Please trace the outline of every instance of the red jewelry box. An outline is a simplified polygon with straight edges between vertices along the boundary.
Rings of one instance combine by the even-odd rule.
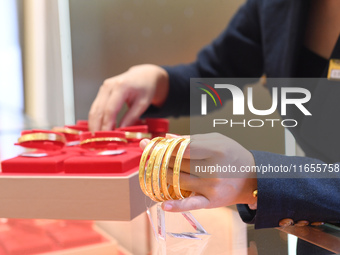
[[[84,149],[82,154],[65,159],[64,164],[64,172],[67,173],[98,174],[107,173],[124,173],[138,166],[142,151],[139,147],[132,148],[128,146],[128,141],[125,137],[125,132],[121,131],[100,131],[93,134],[90,132],[85,132],[80,135],[81,140],[80,145]]]
[[[64,160],[81,152],[74,150],[64,150],[64,146],[66,142],[64,134],[46,130],[26,130],[22,132],[17,144],[15,144],[26,148],[35,149],[34,151],[28,151],[14,158],[6,160],[2,162],[2,173],[59,173],[64,171]]]
[[[147,119],[137,121],[135,125],[144,125],[148,126],[149,131],[152,135],[152,137],[157,137],[159,136],[164,137],[168,131],[169,129],[169,120],[160,118],[145,118]]]

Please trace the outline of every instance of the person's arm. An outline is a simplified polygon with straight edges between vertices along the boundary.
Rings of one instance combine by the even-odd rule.
[[[247,205],[238,205],[241,218],[248,223],[254,223],[256,228],[278,227],[281,220],[286,219],[292,219],[295,223],[302,220],[306,220],[310,223],[317,222],[336,222],[340,221],[340,182],[340,173],[339,169],[340,163],[327,164],[317,159],[305,157],[300,157],[286,156],[267,152],[257,151],[252,151],[255,161],[256,166],[261,167],[260,170],[270,166],[277,169],[284,169],[280,166],[284,166],[288,169],[290,169],[290,173],[257,173],[258,197],[257,206],[257,210],[250,210]],[[294,178],[284,178],[285,176]],[[314,177],[324,177],[322,178],[312,178]],[[280,175],[281,178],[276,178]]]
[[[160,67],[153,65],[141,65],[135,66],[124,73],[106,80],[101,87],[89,113],[89,126],[91,131],[104,130],[109,130],[116,125],[116,118],[117,114],[121,109],[123,104],[127,103],[129,108],[121,123],[124,126],[133,124],[145,111],[144,117],[161,117],[185,115],[189,115],[190,82],[190,78],[207,77],[250,77],[259,78],[263,73],[263,63],[259,19],[257,11],[257,1],[253,0],[248,0],[240,9],[229,24],[227,29],[215,40],[198,54],[197,60],[191,64],[168,67]]]
[[[193,191],[196,195],[180,200],[170,200],[163,202],[162,206],[165,211],[178,212],[206,208],[213,208],[237,204],[241,218],[247,223],[254,223],[256,228],[280,227],[280,220],[290,219],[295,223],[299,221],[318,222],[335,222],[340,221],[340,178],[340,163],[328,164],[316,159],[305,157],[294,157],[259,151],[249,151],[232,139],[217,133],[211,133],[190,136],[191,142],[184,154],[181,166],[180,183],[181,189]],[[216,171],[216,166],[232,166],[236,172]],[[171,173],[174,166],[174,156],[170,161],[168,173],[168,183],[172,183]],[[247,204],[257,204],[256,210],[251,210]],[[141,141],[141,147],[145,148],[148,140]],[[253,196],[254,189],[258,191],[257,201]],[[245,171],[245,169],[254,169],[255,166],[259,171]],[[285,172],[288,168],[291,172]]]

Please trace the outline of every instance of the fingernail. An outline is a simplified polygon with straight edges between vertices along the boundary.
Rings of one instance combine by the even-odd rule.
[[[142,140],[140,143],[140,147],[144,147],[143,148],[147,145],[148,142],[146,140]]]
[[[172,209],[174,207],[172,205],[168,203],[164,203],[164,208],[163,209],[167,211]]]

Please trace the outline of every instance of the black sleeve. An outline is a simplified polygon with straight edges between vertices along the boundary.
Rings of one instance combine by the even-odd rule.
[[[294,221],[306,220],[310,222],[340,222],[340,188],[340,163],[326,164],[320,160],[307,157],[290,156],[286,156],[273,153],[258,151],[252,151],[255,159],[255,163],[258,168],[257,176],[258,186],[258,199],[256,211],[250,210],[247,205],[238,205],[241,218],[248,223],[254,223],[256,228],[278,227],[281,219],[290,218]],[[263,172],[264,167],[267,167],[266,173]],[[283,166],[288,171],[284,173]],[[320,173],[315,171],[321,171]]]

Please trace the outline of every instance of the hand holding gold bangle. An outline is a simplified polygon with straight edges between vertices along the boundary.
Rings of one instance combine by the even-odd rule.
[[[150,142],[145,148],[142,155],[139,168],[139,180],[142,191],[153,200],[157,202],[176,199],[183,199],[191,195],[191,191],[185,191],[180,189],[180,169],[183,155],[191,140],[182,137],[169,139],[158,137],[150,141]],[[173,153],[179,145],[179,148],[176,155],[173,176],[173,181],[172,185],[168,185],[167,180],[167,173],[171,157]]]

